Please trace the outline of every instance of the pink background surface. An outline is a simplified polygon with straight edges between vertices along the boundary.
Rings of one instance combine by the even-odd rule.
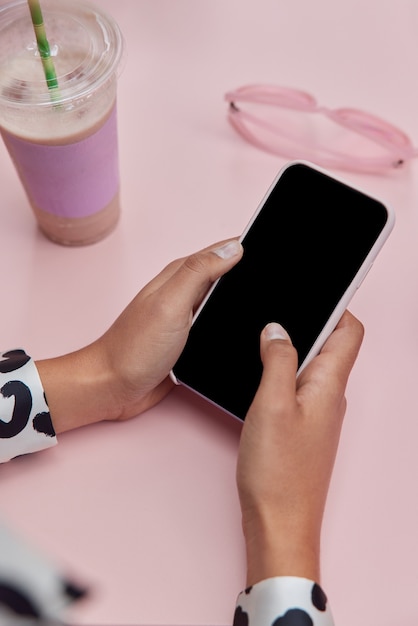
[[[297,0],[98,0],[119,21],[128,48],[118,90],[123,216],[118,229],[105,241],[87,248],[69,249],[52,244],[39,234],[6,150],[0,145],[0,186],[2,191],[0,241],[2,264],[0,346],[4,349],[22,346],[38,359],[79,348],[103,332],[136,292],[170,260],[242,231],[284,160],[257,151],[236,136],[225,120],[224,91],[245,83],[264,82],[311,90],[324,105],[361,107],[399,124],[418,140],[418,6],[415,0],[352,0],[348,2]],[[244,553],[234,475],[240,425],[184,390],[176,389],[159,407],[128,423],[99,425],[62,436],[58,447],[0,468],[0,515],[59,565],[93,588],[91,596],[72,612],[73,623],[103,625],[162,624],[226,625],[231,622],[236,595],[244,583]],[[392,176],[344,175],[346,180],[394,205],[398,224],[350,308],[366,325],[364,345],[349,384],[347,416],[327,507],[323,536],[323,580],[338,626],[416,626],[418,619],[418,456],[416,452],[418,439],[418,163]]]

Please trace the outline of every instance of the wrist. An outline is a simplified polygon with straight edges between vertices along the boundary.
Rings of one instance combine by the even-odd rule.
[[[263,513],[257,512],[250,520],[243,518],[243,528],[245,540],[247,557],[247,587],[265,579],[280,576],[296,576],[320,582],[320,531],[309,524],[305,524],[295,519],[286,519],[271,512]]]
[[[59,357],[37,361],[36,364],[44,390],[54,428],[57,434],[82,426],[105,420],[117,419],[121,410],[117,403],[117,398],[112,392],[113,385],[112,372],[106,361],[98,343],[96,342],[78,351]]]

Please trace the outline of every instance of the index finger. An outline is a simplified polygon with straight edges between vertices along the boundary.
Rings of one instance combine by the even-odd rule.
[[[228,271],[239,261],[243,252],[242,246],[237,239],[229,239],[210,246],[198,252],[172,262],[167,266],[143,289],[143,293],[148,294],[153,293],[164,288],[164,292],[167,298],[174,298],[174,301],[183,303],[186,309],[190,310],[198,304],[215,280]]]

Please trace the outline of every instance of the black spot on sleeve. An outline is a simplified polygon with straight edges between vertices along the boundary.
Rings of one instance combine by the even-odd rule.
[[[27,425],[32,407],[32,396],[28,387],[20,381],[9,381],[0,389],[0,393],[6,398],[15,397],[15,402],[12,417],[8,422],[0,419],[0,438],[7,439],[14,437],[22,431]]]
[[[290,609],[286,614],[278,618],[273,622],[272,626],[313,626],[313,622],[310,616],[304,611],[300,609]]]
[[[0,373],[9,373],[18,369],[24,366],[31,358],[22,350],[13,350],[3,353],[4,360],[0,360]]]
[[[327,598],[323,590],[318,584],[314,584],[311,595],[314,607],[323,612],[326,611],[327,602]]]
[[[23,617],[39,618],[40,614],[39,611],[32,601],[24,592],[5,581],[0,581],[0,606],[6,607],[10,612]]]
[[[43,412],[37,414],[32,421],[33,427],[37,432],[42,433],[50,437],[55,437],[55,432],[49,412]]]
[[[233,626],[249,626],[249,620],[248,615],[245,611],[244,612],[240,606],[238,606],[235,611],[233,623]]]
[[[66,580],[67,581],[63,581],[63,591],[67,597],[73,600],[79,600],[83,598],[88,594],[88,590],[79,586],[74,583],[70,581]]]

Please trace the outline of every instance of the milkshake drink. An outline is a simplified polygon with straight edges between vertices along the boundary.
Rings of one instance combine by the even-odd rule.
[[[123,47],[121,35],[116,23],[91,5],[69,0],[43,0],[42,5],[44,20],[58,81],[58,89],[48,89],[26,0],[16,0],[0,8],[0,132],[18,173],[39,226],[46,236],[56,242],[68,245],[82,245],[98,241],[114,229],[119,217],[119,175],[116,109],[117,76]]]

